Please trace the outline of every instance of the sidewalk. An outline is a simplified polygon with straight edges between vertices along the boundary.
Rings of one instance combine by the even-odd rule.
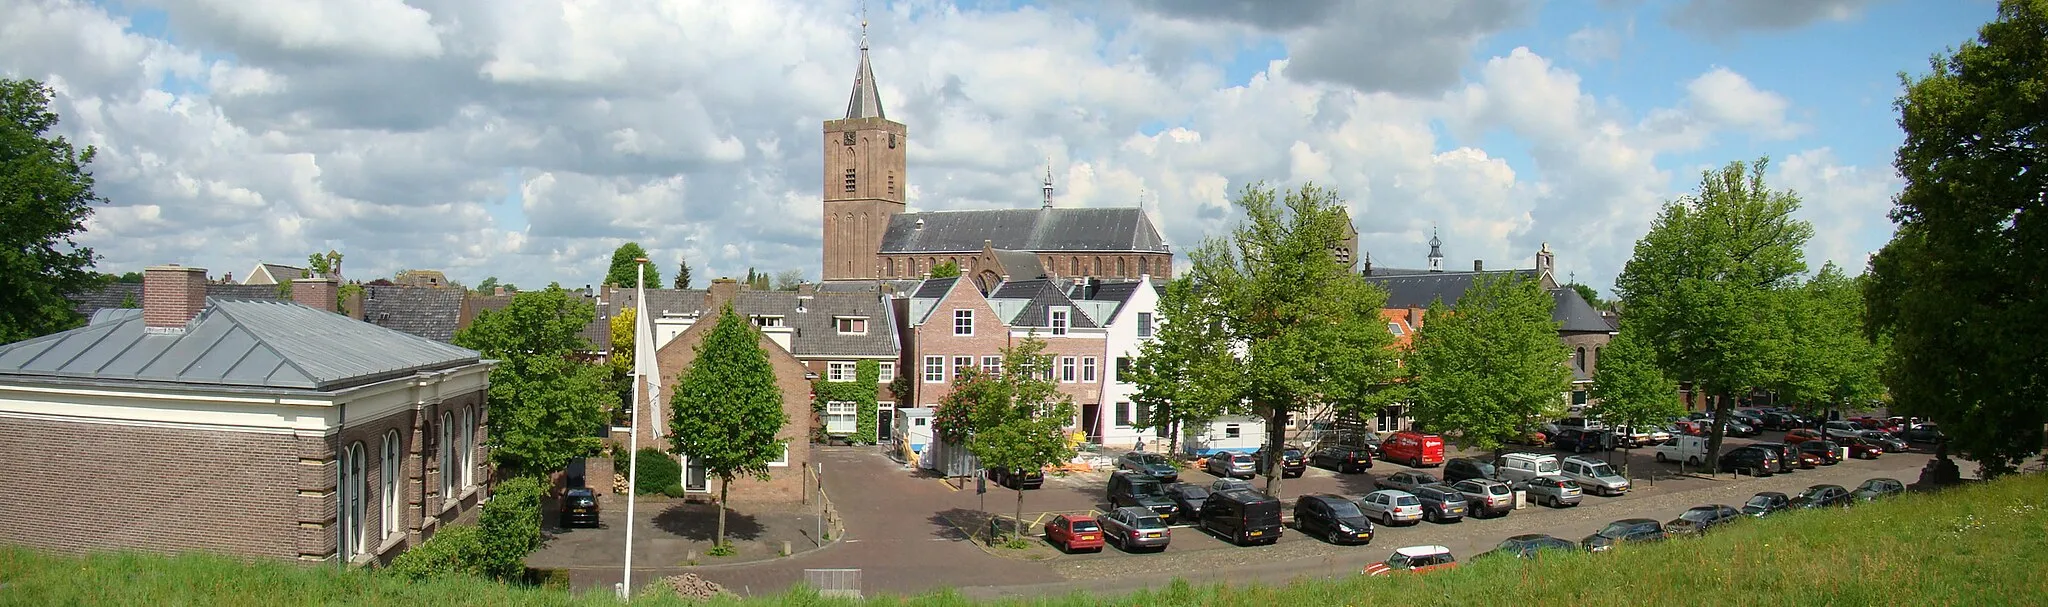
[[[796,554],[820,547],[814,536],[817,532],[818,512],[738,504],[727,512],[726,540],[738,551],[736,555],[716,558],[708,555],[717,531],[717,510],[715,505],[679,501],[651,502],[644,499],[637,506],[634,534],[634,569],[643,569],[750,562],[779,558],[785,541]],[[543,548],[526,558],[527,566],[539,569],[618,569],[624,566],[625,508],[623,499],[605,505],[603,528],[546,529],[554,535]],[[559,523],[551,517],[547,523]]]

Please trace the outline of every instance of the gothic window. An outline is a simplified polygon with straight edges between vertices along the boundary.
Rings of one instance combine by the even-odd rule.
[[[337,501],[338,523],[338,556],[344,561],[366,552],[366,496],[367,489],[366,474],[366,460],[362,443],[357,442],[343,448],[337,470],[338,477]]]
[[[1126,269],[1125,260],[1120,257],[1116,259],[1115,275],[1118,277],[1126,276]]]
[[[1096,256],[1093,260],[1093,268],[1092,275],[1099,276],[1103,275],[1103,269],[1102,258]]]
[[[400,474],[401,448],[399,432],[392,430],[387,432],[383,439],[380,470],[381,536],[387,538],[399,531],[402,512],[399,496],[400,492],[399,478]]]
[[[1587,369],[1586,350],[1584,347],[1578,347],[1576,353],[1576,363],[1579,371],[1583,372]]]
[[[856,191],[856,170],[852,168],[848,168],[844,170],[843,191],[847,193],[852,193]]]
[[[1148,266],[1149,259],[1141,257],[1136,260],[1138,274],[1143,275],[1148,273]]]
[[[1070,258],[1070,274],[1076,276],[1082,275],[1080,260],[1077,256],[1073,258]]]

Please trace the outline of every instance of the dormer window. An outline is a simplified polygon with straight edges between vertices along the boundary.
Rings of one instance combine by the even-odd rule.
[[[867,335],[867,317],[835,317],[835,323],[837,328],[837,332],[842,335]]]
[[[780,315],[756,315],[749,319],[758,327],[762,328],[781,327],[785,327],[784,317]]]
[[[1057,336],[1062,335],[1066,335],[1069,327],[1069,323],[1070,309],[1065,307],[1055,307],[1049,309],[1049,323],[1051,330],[1051,334]]]

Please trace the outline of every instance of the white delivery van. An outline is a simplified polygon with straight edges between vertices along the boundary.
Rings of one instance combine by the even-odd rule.
[[[1560,474],[1559,460],[1555,455],[1528,453],[1509,453],[1501,457],[1496,464],[1496,471],[1501,480],[1511,483],[1521,483],[1526,482],[1538,476]]]
[[[1690,466],[1698,467],[1706,463],[1708,441],[1706,437],[1684,435],[1674,436],[1670,442],[1656,447],[1655,459],[1659,462],[1681,461]]]

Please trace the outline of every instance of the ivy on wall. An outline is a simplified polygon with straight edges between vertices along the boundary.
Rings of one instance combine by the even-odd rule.
[[[877,442],[878,412],[877,386],[879,382],[879,364],[873,360],[862,360],[857,363],[854,382],[833,382],[822,379],[815,381],[813,391],[815,396],[813,407],[822,422],[828,402],[854,402],[857,413],[855,432],[846,438],[856,444],[873,444]]]

